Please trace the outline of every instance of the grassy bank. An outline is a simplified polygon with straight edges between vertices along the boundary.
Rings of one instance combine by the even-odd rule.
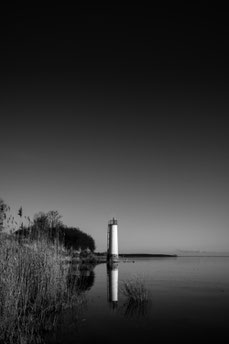
[[[33,242],[19,243],[15,238],[6,236],[0,234],[0,343],[35,343],[42,342],[40,334],[45,331],[52,330],[55,326],[58,315],[63,308],[82,303],[83,300],[78,289],[68,285],[67,280],[68,270],[63,259],[64,250],[58,243],[54,244],[43,238]]]

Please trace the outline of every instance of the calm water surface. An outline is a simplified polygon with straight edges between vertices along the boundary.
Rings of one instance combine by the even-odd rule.
[[[147,343],[154,340],[184,342],[213,339],[217,342],[224,343],[228,331],[229,303],[229,257],[180,257],[178,258],[166,258],[134,259],[135,263],[131,262],[121,262],[113,269],[107,269],[106,263],[99,265],[84,278],[87,283],[85,288],[87,301],[80,311],[74,308],[65,312],[57,331],[47,338],[47,343],[90,343],[94,341],[101,343],[115,343],[119,342],[136,343]],[[146,286],[150,292],[150,302],[142,307],[129,306],[126,298],[120,290],[123,282],[136,276],[143,277]]]

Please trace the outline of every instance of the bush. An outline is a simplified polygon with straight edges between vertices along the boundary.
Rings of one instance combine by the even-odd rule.
[[[50,240],[55,241],[58,237],[58,240],[62,243],[64,247],[68,249],[77,250],[81,249],[84,250],[89,249],[92,253],[95,249],[95,242],[93,238],[89,235],[85,233],[78,228],[63,226],[59,226],[55,228],[49,228],[45,223],[45,219],[44,222],[40,215],[39,219],[39,223],[37,222],[29,227],[25,227],[16,231],[15,233],[18,237],[23,238],[28,237],[34,240],[38,240],[42,237],[46,237]],[[42,226],[41,224],[42,221]]]

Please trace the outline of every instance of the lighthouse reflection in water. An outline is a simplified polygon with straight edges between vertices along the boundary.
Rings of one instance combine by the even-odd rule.
[[[118,305],[118,263],[113,262],[108,264],[107,265],[107,295],[108,301],[114,310],[115,309],[116,309]]]

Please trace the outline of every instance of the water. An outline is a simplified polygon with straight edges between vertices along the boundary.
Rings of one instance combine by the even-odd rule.
[[[178,258],[162,258],[138,259],[133,262],[121,262],[111,270],[104,264],[99,265],[84,278],[87,283],[86,292],[86,303],[81,310],[74,309],[64,312],[60,324],[55,332],[47,337],[47,343],[89,343],[93,342],[104,343],[115,343],[119,342],[134,343],[146,343],[157,340],[165,341],[188,342],[203,340],[213,340],[222,342],[222,338],[227,335],[229,307],[229,257],[180,257]],[[120,288],[123,282],[136,276],[140,276],[145,282],[145,286],[150,290],[150,302],[142,306],[128,305],[126,296],[122,294]]]

